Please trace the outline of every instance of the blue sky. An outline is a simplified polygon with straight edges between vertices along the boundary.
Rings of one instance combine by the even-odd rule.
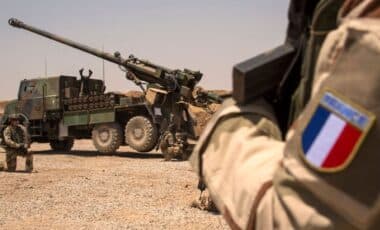
[[[231,72],[233,65],[282,43],[284,39],[286,29],[288,1],[268,0],[264,1],[252,0],[229,1],[225,0],[195,0],[191,1],[177,0],[75,0],[56,1],[36,0],[0,0],[0,42],[1,82],[0,99],[15,98],[20,80],[45,76],[45,58],[47,62],[48,76],[64,75],[78,75],[78,70],[83,67],[93,69],[95,78],[102,78],[102,60],[22,30],[17,30],[7,25],[9,17],[15,17],[29,24],[100,49],[104,46],[107,52],[119,51],[125,57],[131,54],[174,69],[190,68],[205,73],[200,85],[212,89],[231,89]],[[107,62],[105,66],[107,91],[124,91],[137,89],[134,85],[126,80],[117,66]]]

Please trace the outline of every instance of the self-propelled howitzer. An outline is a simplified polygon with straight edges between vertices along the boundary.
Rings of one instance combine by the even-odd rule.
[[[193,147],[188,142],[188,137],[195,139],[198,135],[195,131],[194,125],[195,123],[188,110],[188,104],[208,104],[206,103],[197,103],[202,93],[196,90],[196,86],[202,77],[202,73],[186,69],[182,70],[174,70],[154,64],[148,61],[136,58],[132,54],[126,59],[122,57],[118,51],[112,54],[87,46],[26,24],[19,20],[13,18],[8,21],[11,26],[18,28],[24,29],[42,36],[85,52],[119,65],[122,70],[126,72],[126,78],[133,81],[144,90],[147,106],[151,112],[153,120],[156,114],[162,114],[163,120],[158,121],[154,121],[157,125],[160,133],[160,141],[159,146],[167,159],[178,156],[182,157]],[[142,82],[147,83],[145,88]]]

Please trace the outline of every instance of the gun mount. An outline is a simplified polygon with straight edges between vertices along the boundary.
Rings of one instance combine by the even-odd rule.
[[[198,136],[195,132],[194,127],[195,123],[191,117],[188,110],[188,104],[192,104],[198,106],[201,104],[206,106],[210,104],[203,101],[211,99],[205,94],[200,92],[194,93],[196,86],[204,75],[199,71],[172,69],[157,65],[145,60],[140,59],[131,55],[126,59],[121,56],[119,52],[115,52],[113,55],[54,34],[26,24],[18,19],[10,18],[8,22],[11,26],[29,31],[47,38],[80,50],[118,65],[126,72],[126,78],[132,81],[144,91],[147,107],[152,115],[152,120],[155,114],[162,114],[164,119],[160,121],[155,121],[160,130],[160,143],[156,147],[160,147],[166,159],[178,156],[183,157],[186,149],[190,149],[187,141],[187,137],[194,139]],[[212,102],[221,101],[219,98],[213,98]],[[144,89],[143,82],[147,85]]]

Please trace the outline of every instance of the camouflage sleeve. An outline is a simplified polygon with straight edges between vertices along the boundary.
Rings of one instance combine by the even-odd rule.
[[[380,18],[355,18],[344,18],[339,28],[329,34],[322,47],[316,66],[311,100],[293,126],[293,130],[289,133],[281,169],[276,173],[274,186],[275,192],[281,201],[281,205],[273,204],[273,194],[266,202],[268,206],[265,210],[287,210],[287,219],[291,219],[295,229],[317,229],[321,228],[348,229],[352,228],[367,229],[371,222],[371,216],[380,216],[380,182],[378,178],[380,171],[378,164],[380,157],[378,153],[380,134],[380,125],[378,121],[380,114],[380,66],[378,62],[380,55]],[[347,127],[354,127],[358,134],[356,139],[345,139]],[[376,1],[369,5],[364,4],[372,1],[362,1],[363,5],[356,10],[365,9],[364,6],[375,6],[379,13],[380,2]],[[316,118],[322,121],[319,126],[315,123]],[[372,223],[378,226],[373,229],[380,229],[378,223]],[[354,135],[348,132],[347,136],[351,137]],[[358,122],[357,116],[364,122]]]
[[[11,135],[11,130],[9,126],[4,130],[4,141],[6,145],[12,148],[19,148],[20,146],[19,144],[12,140]]]
[[[194,154],[198,154],[201,162],[200,174],[205,182],[214,202],[218,208],[225,216],[231,226],[237,225],[240,228],[246,228],[250,217],[250,211],[255,201],[256,194],[264,187],[270,186],[275,170],[278,166],[279,162],[282,157],[283,148],[284,144],[281,140],[281,134],[276,124],[271,107],[262,100],[251,105],[249,110],[246,108],[238,107],[234,104],[224,108],[225,113],[221,112],[218,119],[211,121],[212,131],[204,133],[208,138],[202,138],[196,147]]]
[[[353,158],[345,158],[338,171],[325,172],[323,166],[316,165],[317,161],[307,159],[303,138],[322,101],[323,96],[333,95],[337,100],[333,101],[330,113],[341,119],[357,110],[367,121],[373,115],[379,117],[380,67],[377,63],[380,55],[380,24],[378,19],[362,19],[344,23],[339,29],[328,36],[319,56],[313,87],[312,99],[287,135],[287,141],[283,142],[264,130],[269,130],[262,127],[276,127],[275,122],[259,113],[248,116],[242,113],[222,117],[214,124],[213,132],[206,132],[207,138],[201,138],[200,147],[196,148],[201,164],[200,171],[215,203],[230,225],[236,229],[332,229],[358,229],[365,228],[371,224],[378,230],[380,208],[379,193],[380,183],[377,176],[380,172],[378,165],[380,158],[378,153],[380,134],[380,123],[376,121],[369,133],[366,125],[363,129],[362,142],[358,141],[356,149],[346,152]],[[323,141],[333,139],[328,134],[320,141],[315,139],[311,141],[320,145],[317,154],[331,154],[323,149],[326,145]],[[339,124],[356,124],[357,118],[354,116]],[[337,132],[334,125],[325,129]],[[347,140],[341,146],[345,147],[347,143],[354,142]],[[316,129],[310,129],[315,135]]]
[[[359,18],[353,18],[345,18],[339,28],[329,34],[323,44],[316,66],[314,78],[312,97],[308,104],[288,134],[281,165],[275,173],[273,187],[266,192],[253,214],[256,220],[255,225],[257,229],[379,229],[380,203],[379,197],[380,191],[380,183],[378,179],[380,155],[378,154],[380,134],[380,125],[378,121],[380,114],[379,106],[380,94],[380,67],[378,63],[380,55],[380,19],[367,17]],[[343,127],[355,127],[361,139],[344,139],[345,131]],[[380,3],[367,5],[372,1],[362,1],[363,5],[358,10],[371,6],[379,9]],[[316,119],[324,121],[321,126],[315,124]],[[361,117],[362,122],[357,122],[357,116]],[[313,149],[308,147],[307,143],[312,143]],[[326,111],[325,117],[319,111]],[[349,148],[343,149],[347,146],[356,146]]]

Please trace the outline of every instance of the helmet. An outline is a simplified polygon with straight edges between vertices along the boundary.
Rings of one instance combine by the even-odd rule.
[[[19,120],[20,117],[16,114],[12,114],[8,115],[8,120]]]

